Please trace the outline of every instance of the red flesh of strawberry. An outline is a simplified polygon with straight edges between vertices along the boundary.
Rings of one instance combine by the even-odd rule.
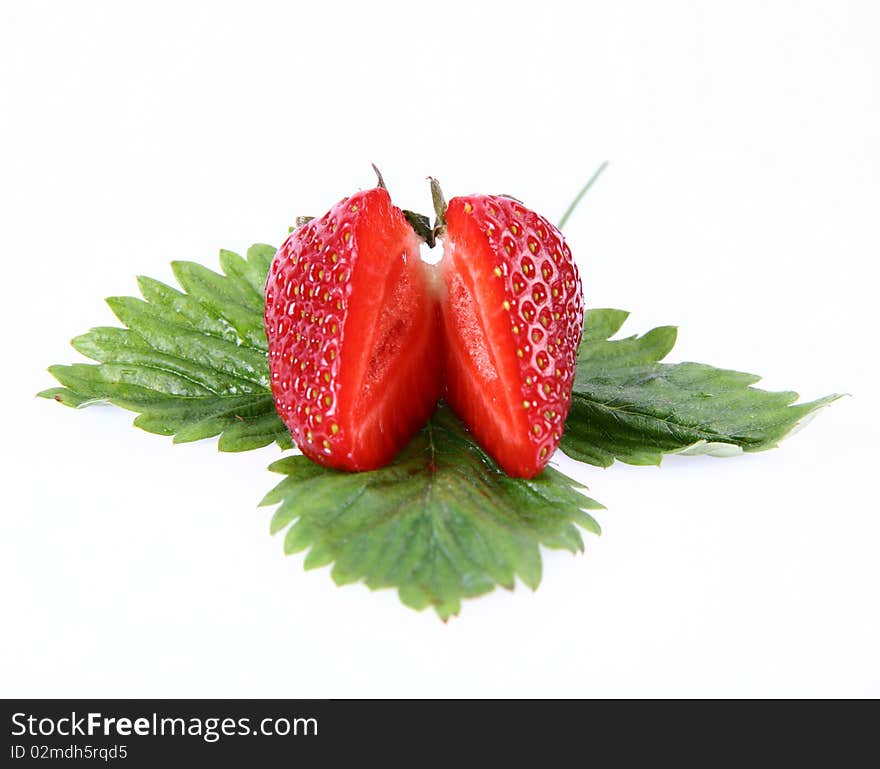
[[[445,398],[508,475],[529,478],[541,471],[559,443],[570,408],[577,349],[582,334],[583,302],[580,280],[568,246],[556,226],[510,198],[474,195],[450,200],[447,211],[447,232],[441,266],[446,292],[442,305],[445,346]]]
[[[276,254],[267,282],[265,313],[272,389],[278,411],[302,452],[320,464],[347,470],[369,470],[387,464],[426,421],[436,405],[441,382],[436,310],[419,250],[420,241],[384,189],[376,188],[342,200],[320,219],[313,220],[294,231]]]

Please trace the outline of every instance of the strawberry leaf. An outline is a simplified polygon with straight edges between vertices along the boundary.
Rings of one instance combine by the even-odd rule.
[[[659,464],[664,454],[673,453],[727,455],[771,449],[813,413],[841,396],[834,395],[797,405],[797,392],[769,392],[752,387],[760,378],[754,375],[693,363],[665,364],[659,362],[671,351],[676,339],[675,327],[658,327],[642,335],[616,340],[608,339],[621,328],[628,314],[620,310],[602,309],[587,312],[584,338],[579,352],[571,409],[560,448],[571,458],[600,466],[610,466],[616,459],[635,465]]]
[[[187,442],[219,435],[219,449],[226,451],[244,451],[277,442],[283,449],[293,446],[289,432],[278,417],[269,388],[266,340],[262,323],[263,287],[275,248],[257,244],[248,250],[246,259],[230,251],[220,251],[223,275],[191,262],[176,262],[172,266],[182,291],[145,276],[137,279],[143,299],[116,296],[107,300],[111,309],[126,328],[98,327],[72,340],[73,348],[99,364],[54,365],[48,370],[63,386],[46,390],[38,394],[75,408],[105,401],[139,413],[133,424],[147,431],[174,437],[174,442]]]
[[[579,527],[598,535],[600,526],[585,510],[602,506],[582,494],[580,484],[549,467],[531,481],[510,478],[481,450],[449,408],[442,404],[430,421],[390,465],[371,472],[346,473],[319,466],[303,456],[289,456],[274,463],[269,469],[287,476],[261,501],[263,505],[279,504],[270,524],[272,533],[284,532],[285,553],[309,550],[304,563],[306,570],[333,563],[332,578],[339,584],[363,581],[372,589],[395,587],[403,603],[418,610],[432,605],[443,620],[459,612],[461,600],[487,593],[499,585],[512,590],[516,577],[534,590],[542,579],[539,545],[576,552],[584,549]]]
[[[459,612],[461,600],[488,592],[499,585],[512,589],[516,578],[535,589],[541,578],[540,545],[577,552],[584,548],[579,528],[599,534],[599,527],[586,510],[601,508],[576,482],[550,467],[530,481],[510,478],[483,452],[445,404],[389,466],[355,475],[321,467],[303,456],[287,456],[269,468],[286,476],[261,504],[278,506],[271,523],[273,534],[285,530],[284,549],[289,553],[307,550],[306,569],[333,563],[332,576],[339,584],[362,581],[372,588],[396,587],[403,602],[416,609],[432,606],[443,619]],[[125,328],[100,327],[72,340],[75,349],[98,363],[54,366],[49,369],[61,385],[39,394],[75,408],[106,401],[139,413],[134,425],[185,442],[219,435],[219,450],[242,451],[275,443],[291,449],[290,434],[276,413],[268,379],[267,345],[262,325],[263,289],[274,248],[256,244],[243,257],[228,251],[221,252],[222,275],[188,261],[173,264],[182,291],[147,277],[137,281],[143,298],[117,297],[107,301]],[[644,335],[612,340],[629,315],[620,309],[589,310],[577,366],[572,409],[560,447],[570,457],[604,467],[616,459],[633,464],[658,464],[666,453],[729,454],[770,448],[837,395],[798,405],[795,392],[771,393],[752,388],[759,377],[693,363],[663,364],[677,337],[674,327],[655,328]]]
[[[98,327],[71,341],[75,349],[99,363],[52,366],[49,370],[61,385],[38,394],[75,408],[106,401],[139,413],[134,425],[182,443],[219,435],[220,451],[246,451],[275,442],[284,449],[293,446],[289,432],[277,415],[268,383],[267,345],[262,323],[263,287],[275,249],[258,243],[248,250],[246,259],[230,251],[220,251],[222,275],[190,261],[172,264],[182,291],[150,278],[137,279],[143,299],[113,296],[107,303],[126,328]],[[629,315],[620,309],[589,310],[578,358],[572,406],[560,448],[573,459],[607,467],[616,459],[632,464],[659,464],[665,453],[726,455],[772,448],[814,412],[839,397],[835,395],[799,405],[794,392],[771,393],[754,388],[757,376],[694,363],[661,364],[676,342],[676,328],[663,326],[638,336],[612,340]]]

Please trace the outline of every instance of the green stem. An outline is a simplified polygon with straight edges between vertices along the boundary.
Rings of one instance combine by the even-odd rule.
[[[588,191],[608,166],[608,161],[604,161],[594,173],[570,204],[560,220],[558,225],[559,229],[563,228],[574,211]]]
[[[375,163],[371,163],[372,167],[377,177],[377,185],[378,187],[387,191],[387,188],[382,175]]]

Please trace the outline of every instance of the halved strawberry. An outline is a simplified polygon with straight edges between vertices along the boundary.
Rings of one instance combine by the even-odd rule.
[[[558,445],[570,407],[577,349],[582,334],[583,302],[581,283],[570,251],[557,227],[511,198],[473,194],[451,199],[446,212],[447,228],[441,265],[446,291],[442,304],[445,345],[445,398],[502,468],[511,476],[531,478],[543,468]]]
[[[265,323],[268,337],[271,384],[278,411],[302,452],[321,464],[347,470],[367,470],[385,465],[425,422],[435,407],[440,388],[440,357],[437,351],[437,313],[419,253],[420,240],[383,188],[377,188],[345,198],[320,219],[310,221],[293,232],[274,257],[266,287]]]

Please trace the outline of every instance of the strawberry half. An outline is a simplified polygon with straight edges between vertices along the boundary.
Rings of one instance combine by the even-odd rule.
[[[271,384],[277,410],[301,451],[316,462],[345,470],[370,470],[388,463],[430,416],[438,399],[440,384],[440,356],[436,353],[437,315],[414,231],[383,188],[375,188],[344,199],[318,220],[313,220],[295,230],[276,253],[266,285],[265,324],[268,338]]]
[[[441,265],[446,290],[441,307],[445,342],[445,398],[475,435],[479,442],[509,476],[531,478],[543,469],[559,443],[570,408],[577,349],[582,334],[583,302],[581,283],[569,248],[557,228],[513,199],[496,196],[474,195],[450,200],[446,213],[446,234]]]

